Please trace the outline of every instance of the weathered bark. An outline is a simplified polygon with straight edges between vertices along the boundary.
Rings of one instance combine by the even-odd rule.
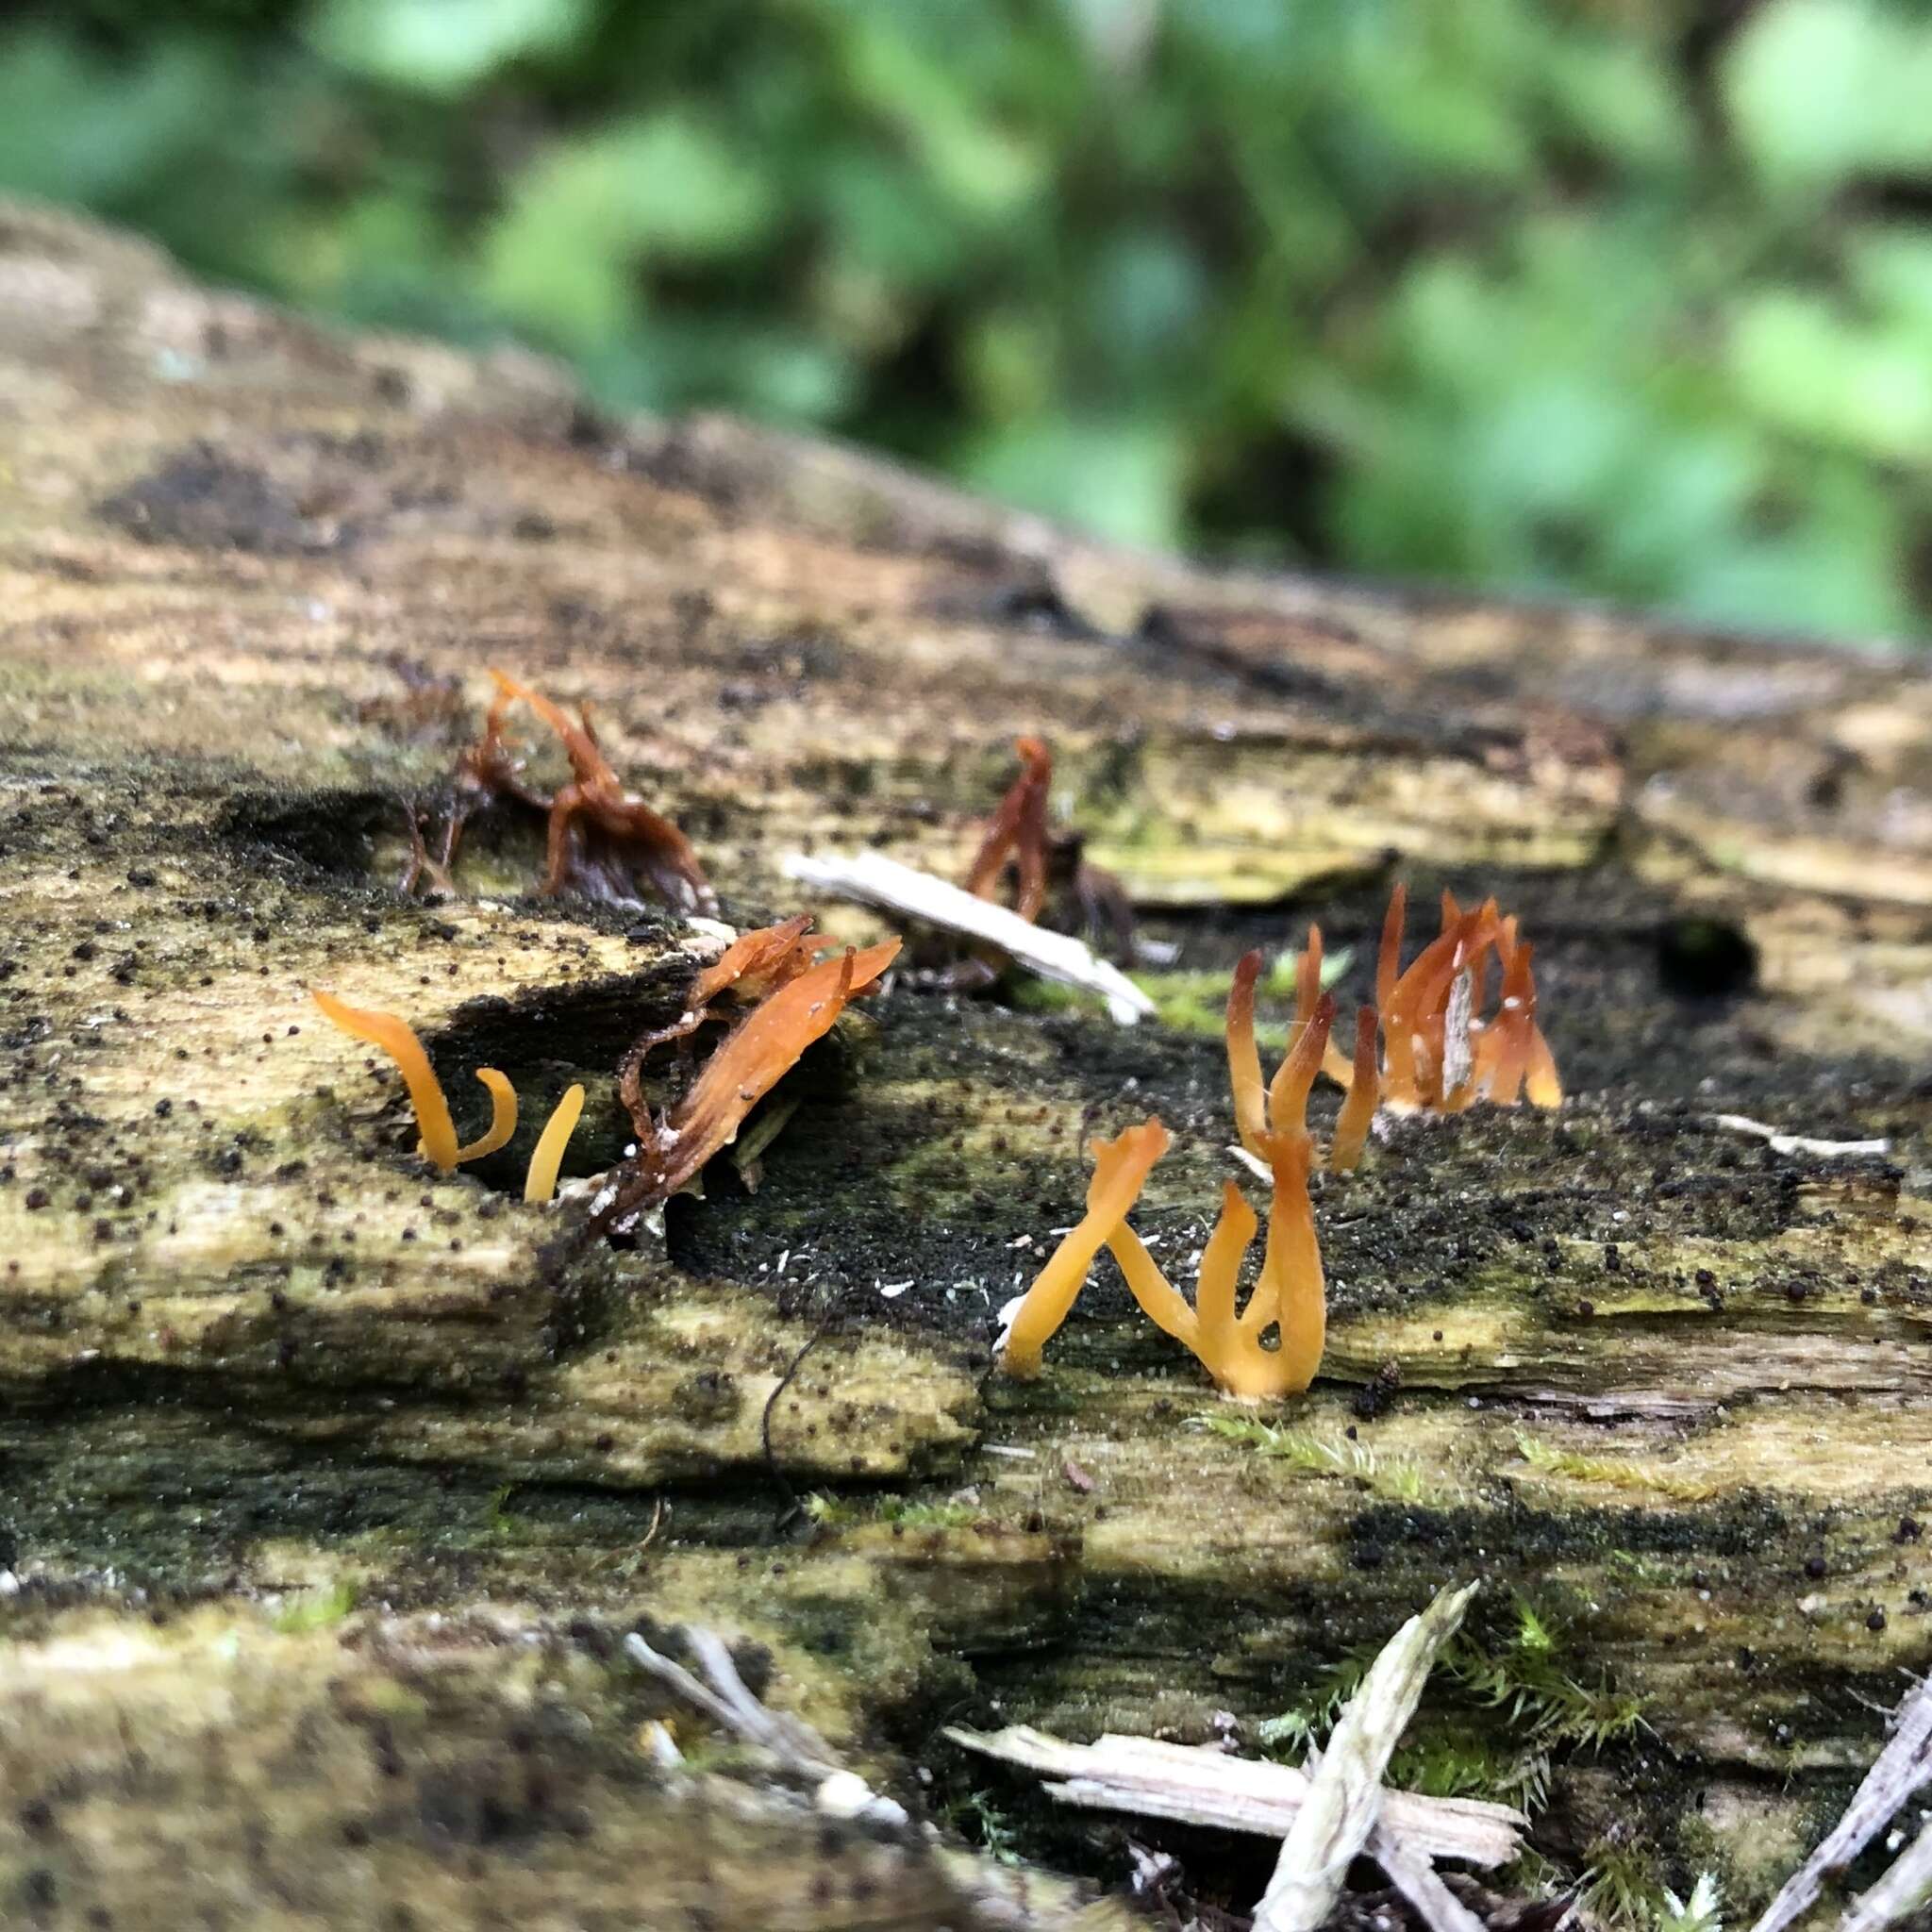
[[[0,1500],[0,1892],[11,1923],[575,1925],[1071,1923],[1047,1880],[1018,1906],[915,1835],[879,1843],[750,1784],[661,1782],[635,1738],[648,1696],[612,1641],[635,1619],[704,1621],[773,1651],[774,1692],[911,1801],[986,1781],[934,1738],[954,1718],[1200,1736],[1308,1704],[1451,1576],[1487,1577],[1468,1658],[1541,1686],[1542,1706],[1446,1711],[1482,1764],[1522,1763],[1555,1683],[1576,1689],[1540,1840],[1558,1857],[1724,1868],[1740,1904],[1767,1892],[1869,1760],[1902,1669],[1926,1663],[1932,1370],[1924,1053],[1932,1030],[1932,684],[1905,665],[1558,611],[1412,599],[1112,552],[857,457],[720,423],[603,424],[541,364],[321,332],[183,282],[145,247],[18,208],[0,220],[1,781]],[[813,1062],[760,1190],[673,1204],[671,1255],[560,1252],[570,1219],[502,1194],[558,1089],[593,1083],[579,1172],[622,1146],[610,1073],[628,1038],[677,1011],[694,943],[680,924],[537,899],[538,830],[467,842],[453,901],[404,900],[405,798],[433,799],[477,720],[490,662],[593,707],[613,763],[696,838],[736,923],[792,907],[786,853],[872,844],[957,876],[1024,731],[1052,740],[1070,813],[1190,969],[1154,976],[1167,1023],[1125,1032],[1085,1008],[892,992]],[[1498,891],[1536,941],[1543,1018],[1574,1095],[1557,1118],[1488,1110],[1402,1129],[1319,1201],[1334,1305],[1325,1381],[1280,1414],[1283,1456],[1198,1426],[1223,1411],[1197,1373],[1097,1282],[1033,1386],[986,1381],[989,1314],[1077,1208],[1084,1135],[1158,1109],[1177,1134],[1140,1220],[1179,1255],[1199,1242],[1231,1139],[1213,1018],[1233,957],[1314,912],[1363,969],[1393,852],[1416,892]],[[498,1168],[438,1178],[412,1158],[392,1076],[308,1005],[310,983],[410,1017],[474,1120],[475,1064],[511,1072],[533,1119]],[[1037,1852],[1115,1871],[1105,1828],[1048,1818],[1015,1786],[997,1794]],[[1780,1152],[1711,1124],[1723,1112],[1826,1138],[1889,1137],[1890,1160]],[[772,1524],[804,1491],[824,1496],[808,1539]],[[1529,1670],[1511,1591],[1553,1632]],[[1758,950],[1754,987],[1730,971],[1737,935]]]

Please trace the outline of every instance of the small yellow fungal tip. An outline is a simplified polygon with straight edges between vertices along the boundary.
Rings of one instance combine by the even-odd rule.
[[[568,1089],[548,1120],[531,1158],[526,1175],[525,1201],[533,1204],[546,1204],[554,1197],[562,1158],[584,1108],[586,1093],[583,1084],[575,1084]]]
[[[504,1074],[493,1068],[475,1069],[475,1077],[490,1092],[492,1108],[491,1124],[483,1135],[456,1151],[455,1161],[458,1164],[487,1156],[507,1144],[514,1135],[518,1118],[518,1099],[511,1083]]]
[[[314,988],[310,994],[321,1011],[339,1028],[387,1052],[395,1062],[406,1082],[419,1127],[422,1153],[443,1173],[452,1170],[461,1157],[445,1096],[418,1038],[407,1023],[393,1015],[353,1008],[329,993]]]

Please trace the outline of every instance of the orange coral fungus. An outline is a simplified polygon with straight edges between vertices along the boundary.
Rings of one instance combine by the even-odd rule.
[[[678,910],[714,912],[717,901],[691,841],[675,824],[626,791],[602,753],[587,713],[576,723],[549,699],[496,670],[491,671],[497,689],[480,742],[464,756],[458,774],[472,789],[508,796],[548,812],[547,860],[543,890],[552,895],[572,889],[601,899],[632,900],[640,883]],[[573,768],[573,779],[547,801],[523,785],[517,765],[504,745],[503,727],[510,704],[525,702],[560,741]]]
[[[517,1115],[516,1096],[508,1078],[495,1069],[478,1069],[475,1075],[491,1093],[492,1105],[491,1127],[475,1141],[459,1147],[444,1092],[413,1029],[397,1016],[353,1008],[322,990],[312,990],[311,997],[324,1014],[339,1028],[385,1051],[395,1061],[408,1088],[421,1136],[421,1153],[444,1173],[460,1163],[496,1151],[513,1136]]]
[[[1008,858],[1015,864],[1018,877],[1015,909],[1023,920],[1036,921],[1046,903],[1048,881],[1049,841],[1047,812],[1052,775],[1052,755],[1042,740],[1024,736],[1014,742],[1024,768],[1002,799],[966,877],[965,890],[979,897],[991,898]]]
[[[1255,991],[1263,962],[1259,951],[1249,952],[1237,964],[1228,1000],[1225,1027],[1231,1088],[1238,1133],[1244,1151],[1266,1165],[1270,1138],[1288,1134],[1307,1136],[1306,1103],[1315,1076],[1328,1053],[1336,1005],[1332,996],[1320,991],[1322,941],[1319,928],[1310,926],[1308,945],[1298,960],[1295,1018],[1290,1027],[1288,1050],[1272,1082],[1264,1090],[1254,1027]],[[1345,1143],[1339,1130],[1334,1165],[1353,1165],[1360,1151],[1358,1141],[1344,1160]],[[1358,1058],[1361,1023],[1357,1020]]]
[[[351,1008],[326,991],[311,989],[311,996],[322,1012],[338,1027],[388,1052],[403,1074],[422,1136],[420,1151],[443,1172],[498,1151],[513,1138],[518,1117],[518,1099],[509,1079],[495,1068],[477,1069],[476,1076],[492,1097],[491,1127],[474,1141],[458,1146],[444,1092],[414,1031],[396,1015]],[[554,1193],[558,1165],[584,1103],[584,1090],[579,1086],[570,1090],[545,1127],[527,1171],[525,1199],[547,1202]]]
[[[1042,1345],[1065,1320],[1101,1245],[1109,1247],[1137,1303],[1156,1324],[1192,1352],[1225,1393],[1247,1401],[1305,1391],[1319,1366],[1325,1341],[1325,1289],[1307,1184],[1310,1142],[1305,1133],[1263,1135],[1275,1188],[1261,1273],[1245,1307],[1237,1312],[1239,1271],[1259,1224],[1234,1183],[1224,1185],[1221,1215],[1202,1255],[1193,1307],[1173,1286],[1125,1220],[1152,1166],[1169,1143],[1160,1121],[1152,1118],[1111,1141],[1094,1141],[1095,1170],[1083,1220],[1061,1242],[1013,1310],[1000,1350],[1001,1365],[1011,1374],[1029,1376],[1039,1372]],[[1262,1339],[1271,1325],[1278,1330],[1279,1345],[1269,1350]]]
[[[1337,1172],[1351,1172],[1360,1159],[1379,1097],[1380,1084],[1376,1052],[1377,1018],[1374,1007],[1365,1005],[1357,1008],[1356,1046],[1346,1098],[1339,1117],[1330,1152],[1330,1167]]]
[[[807,1047],[828,1032],[847,1002],[875,983],[898,952],[901,942],[895,939],[793,971],[741,1019],[709,1058],[692,1087],[662,1117],[654,1120],[641,1105],[638,1152],[616,1181],[599,1213],[599,1224],[608,1232],[627,1232],[642,1209],[669,1197],[693,1179],[708,1161],[733,1140],[749,1110],[794,1065]]]
[[[1150,1119],[1109,1141],[1096,1139],[1090,1144],[1095,1165],[1083,1219],[1062,1241],[1013,1310],[999,1347],[1001,1364],[1009,1374],[1029,1379],[1040,1372],[1043,1345],[1064,1323],[1100,1250],[1124,1223],[1152,1168],[1170,1144],[1167,1131],[1158,1119]]]
[[[554,1196],[562,1158],[583,1110],[586,1095],[584,1086],[574,1083],[565,1092],[549,1118],[534,1150],[526,1171],[525,1200],[534,1205],[547,1204]]]
[[[1325,1341],[1325,1289],[1307,1182],[1314,1147],[1306,1125],[1306,1102],[1332,1027],[1336,1002],[1319,991],[1319,938],[1305,957],[1300,1020],[1280,1068],[1265,1093],[1253,1032],[1253,999],[1261,956],[1253,953],[1240,962],[1229,996],[1227,1028],[1230,1075],[1241,1141],[1273,1179],[1273,1198],[1260,1274],[1244,1307],[1237,1311],[1239,1272],[1259,1224],[1234,1184],[1225,1184],[1220,1217],[1202,1256],[1192,1307],[1172,1285],[1125,1219],[1169,1138],[1155,1118],[1109,1141],[1092,1142],[1096,1165],[1084,1219],[1061,1242],[1013,1311],[999,1351],[1003,1367],[1019,1375],[1037,1374],[1041,1346],[1065,1319],[1101,1244],[1109,1247],[1137,1303],[1155,1324],[1195,1354],[1224,1391],[1244,1401],[1271,1398],[1306,1391],[1319,1366]],[[1264,1347],[1263,1337],[1274,1326],[1279,1345]]]
[[[1479,1098],[1513,1106],[1524,1090],[1533,1105],[1555,1108],[1563,1096],[1553,1055],[1536,1022],[1536,994],[1531,970],[1532,948],[1518,939],[1517,920],[1501,916],[1493,898],[1465,913],[1451,894],[1443,893],[1441,931],[1405,970],[1398,971],[1407,891],[1397,885],[1383,927],[1376,983],[1382,1047],[1379,1099],[1396,1110],[1462,1111]],[[1497,1014],[1486,1024],[1477,1018],[1485,998],[1488,955],[1494,949],[1502,967],[1502,995]],[[1354,1066],[1331,1050],[1324,1071],[1352,1092],[1366,1062],[1359,1035]],[[1353,1105],[1343,1111],[1352,1125],[1360,1109]]]

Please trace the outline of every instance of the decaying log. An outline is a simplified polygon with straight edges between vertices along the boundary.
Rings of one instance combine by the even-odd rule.
[[[1932,1631],[1932,1249],[1926,1209],[1932,988],[1932,684],[1913,664],[1563,610],[1404,596],[1114,551],[849,453],[720,422],[606,422],[541,362],[321,330],[189,283],[144,245],[28,209],[0,213],[0,1917],[12,1924],[1105,1924],[1125,1912],[911,1832],[879,1842],[730,1769],[661,1770],[641,1732],[664,1708],[623,1651],[631,1628],[715,1627],[875,1790],[1096,1882],[1125,1874],[1117,1837],[974,1766],[940,1736],[949,1722],[1258,1744],[1267,1720],[1313,1712],[1446,1582],[1486,1583],[1416,1724],[1435,1755],[1396,1772],[1540,1807],[1532,1840],[1569,1873],[1608,1860],[1657,1886],[1717,1870],[1735,1913],[1761,1906],[1841,1810]],[[411,858],[480,720],[491,663],[591,712],[616,771],[692,837],[735,927],[804,908],[787,855],[868,851],[958,879],[1024,734],[1053,744],[1057,808],[1179,961],[1136,974],[1158,1016],[1128,1030],[1017,983],[979,1001],[896,987],[806,1059],[754,1192],[723,1162],[632,1251],[575,1240],[583,1209],[525,1207],[518,1184],[537,1124],[574,1080],[592,1091],[568,1172],[601,1171],[628,1137],[612,1074],[630,1041],[673,1020],[716,937],[658,908],[541,898],[542,829],[504,809],[466,829],[447,898]],[[1244,1428],[1101,1270],[1035,1384],[988,1378],[991,1319],[1079,1210],[1088,1137],[1158,1111],[1175,1134],[1136,1225],[1186,1276],[1229,1164],[1219,1011],[1234,958],[1321,919],[1352,1002],[1394,875],[1522,913],[1567,1106],[1399,1123],[1316,1199],[1332,1295],[1328,1361],[1311,1395]],[[479,1064],[515,1078],[527,1124],[503,1155],[443,1177],[423,1167],[388,1063],[319,1023],[311,985],[416,1024],[468,1129]],[[1233,1899],[1231,1838],[1180,1846],[1197,1890]],[[876,937],[875,913],[811,906],[841,938]]]

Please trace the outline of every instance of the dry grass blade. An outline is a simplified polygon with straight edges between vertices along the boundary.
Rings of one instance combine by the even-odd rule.
[[[1255,1915],[1254,1932],[1318,1932],[1340,1899],[1350,1861],[1363,1851],[1383,1811],[1382,1781],[1391,1756],[1413,1714],[1437,1655],[1455,1634],[1477,1586],[1474,1583],[1439,1594],[1429,1607],[1405,1624],[1383,1648],[1336,1725],[1303,1806],[1282,1846],[1275,1872]]]
[[[932,875],[872,852],[846,858],[791,856],[783,863],[786,875],[816,890],[869,905],[997,947],[1016,963],[1044,978],[1100,994],[1116,1023],[1128,1025],[1156,1012],[1152,999],[1128,977],[1075,938],[1044,930],[1010,910]]]

